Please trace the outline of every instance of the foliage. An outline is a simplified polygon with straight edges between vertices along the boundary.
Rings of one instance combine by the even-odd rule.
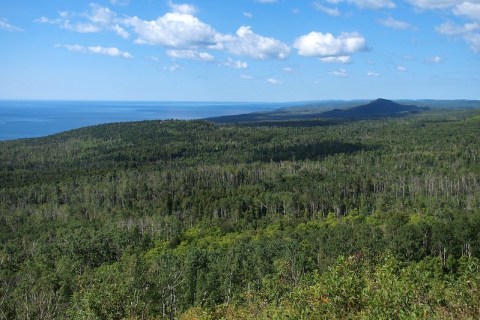
[[[272,121],[237,125],[217,125],[203,121],[150,121],[94,126],[43,138],[0,142],[0,319],[315,319],[319,318],[410,319],[480,318],[480,199],[479,118],[477,110],[435,110],[403,118],[341,122],[312,119]]]

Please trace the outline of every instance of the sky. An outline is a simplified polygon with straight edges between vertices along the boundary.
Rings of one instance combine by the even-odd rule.
[[[286,102],[291,101],[374,99],[379,97],[391,99],[480,99],[480,0],[200,0],[183,1],[163,0],[98,0],[92,1],[70,0],[0,0],[0,99],[109,100]]]

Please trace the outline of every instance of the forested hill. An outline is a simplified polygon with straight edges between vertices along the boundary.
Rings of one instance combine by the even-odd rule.
[[[385,99],[377,99],[367,104],[344,110],[336,109],[324,112],[320,114],[320,117],[327,118],[335,118],[358,119],[368,119],[386,117],[404,116],[413,113],[417,113],[429,110],[429,107],[418,107],[414,105],[407,105],[401,104]]]
[[[246,125],[219,125],[206,121],[150,121],[110,124],[79,129],[43,138],[0,142],[0,319],[398,319],[402,318],[439,319],[480,319],[480,110],[450,110],[444,109],[379,120],[337,121],[310,119],[259,122]]]
[[[215,123],[224,124],[261,122],[318,119],[323,118],[325,122],[334,121],[346,121],[364,119],[364,120],[391,117],[405,116],[409,114],[422,112],[432,109],[469,109],[480,108],[480,101],[476,100],[402,100],[394,101],[383,99],[378,99],[373,101],[358,100],[346,101],[323,101],[303,103],[300,102],[294,103],[289,107],[283,107],[272,111],[264,112],[256,112],[245,114],[215,117],[206,119]]]

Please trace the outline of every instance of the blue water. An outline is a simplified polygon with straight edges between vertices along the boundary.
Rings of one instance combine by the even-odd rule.
[[[86,126],[106,123],[161,119],[198,119],[202,118],[272,110],[284,106],[277,103],[237,103],[207,102],[147,102],[65,101],[24,101],[0,100],[0,140],[6,140],[44,136]]]

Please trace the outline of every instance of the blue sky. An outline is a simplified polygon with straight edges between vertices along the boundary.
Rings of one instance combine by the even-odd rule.
[[[371,99],[379,97],[395,99],[480,99],[480,0],[214,0],[193,1],[147,0],[50,1],[44,0],[0,0],[0,99],[138,100],[191,101],[298,101],[336,99]]]

